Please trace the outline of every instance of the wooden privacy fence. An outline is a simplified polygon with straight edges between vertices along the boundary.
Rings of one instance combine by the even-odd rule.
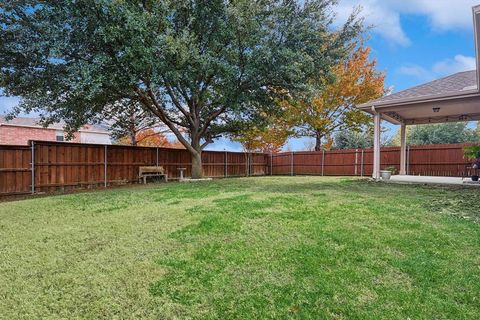
[[[293,152],[273,154],[270,160],[273,175],[314,175],[337,176],[371,176],[373,168],[373,149],[352,149],[350,150],[342,150],[311,152]],[[407,174],[414,175],[437,176],[462,176],[467,174],[465,166],[470,162],[463,158],[463,148],[467,144],[452,144],[448,145],[435,145],[413,146],[407,148]],[[400,159],[400,147],[387,147],[381,149],[381,168],[393,166],[399,171]]]
[[[191,158],[189,152],[183,149],[177,149],[107,145],[81,144],[54,142],[32,141],[29,146],[0,146],[0,195],[8,195],[71,189],[82,187],[95,187],[138,182],[139,166],[162,166],[167,170],[169,179],[175,179],[179,177],[179,168],[186,168],[185,175],[190,177],[191,171]],[[211,151],[204,151],[202,157],[204,174],[209,177],[230,177],[264,175],[269,174],[268,155],[260,153],[217,152]]]
[[[167,170],[169,179],[179,178],[179,168],[186,168],[185,176],[191,176],[191,155],[185,149],[177,149],[85,144],[54,142],[34,141],[28,146],[12,146],[0,145],[0,195],[8,195],[71,189],[82,187],[94,187],[137,182],[139,167],[161,165]],[[274,154],[206,151],[202,154],[204,174],[209,177],[227,177],[273,175],[314,175],[337,176],[371,176],[373,167],[373,149],[355,149],[318,152],[290,152]],[[413,175],[446,176],[463,176],[466,172],[465,166],[470,163],[463,158],[463,144],[433,145],[407,147],[407,173]],[[388,147],[381,150],[381,168],[393,166],[399,169],[400,147]]]

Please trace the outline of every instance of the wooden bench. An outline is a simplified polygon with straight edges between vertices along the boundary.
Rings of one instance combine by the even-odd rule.
[[[163,177],[166,183],[167,181],[168,183],[168,178],[166,170],[161,166],[141,166],[143,167],[139,167],[139,180],[140,182],[143,178],[143,183],[146,184],[147,177]]]

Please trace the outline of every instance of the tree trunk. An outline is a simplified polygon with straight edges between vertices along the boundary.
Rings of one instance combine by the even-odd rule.
[[[321,151],[322,149],[322,135],[318,132],[317,131],[315,138],[315,151]]]
[[[137,142],[135,133],[131,134],[130,135],[131,145],[133,146],[137,146]]]
[[[191,153],[192,165],[192,178],[195,179],[199,179],[203,178],[202,158],[202,152],[201,150],[194,153]]]

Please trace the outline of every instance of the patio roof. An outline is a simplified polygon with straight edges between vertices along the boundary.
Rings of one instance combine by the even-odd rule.
[[[446,122],[465,121],[480,120],[480,93],[477,88],[477,81],[476,70],[461,72],[383,97],[358,106],[361,109],[372,114],[377,111],[382,113],[383,119],[395,124],[416,124]]]
[[[476,70],[457,73],[434,81],[433,81],[405,90],[385,96],[376,100],[373,100],[365,105],[373,105],[378,106],[398,103],[402,101],[407,102],[411,100],[416,101],[438,95],[447,96],[456,96],[471,92],[476,92],[477,87],[476,80]]]

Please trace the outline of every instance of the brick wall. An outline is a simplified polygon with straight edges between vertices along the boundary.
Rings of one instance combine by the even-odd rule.
[[[11,145],[27,145],[29,140],[37,140],[52,141],[56,141],[56,130],[54,129],[37,128],[14,126],[10,126],[0,125],[0,144]],[[80,135],[77,134],[73,140],[70,141],[74,142],[80,142]]]

